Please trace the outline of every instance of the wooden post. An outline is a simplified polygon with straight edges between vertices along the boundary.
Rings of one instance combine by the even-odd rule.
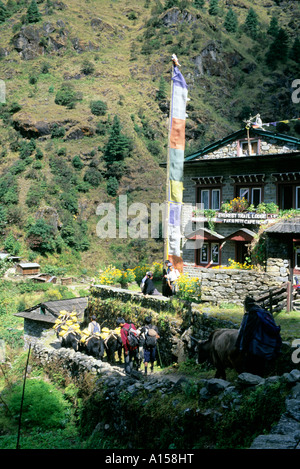
[[[21,422],[23,406],[26,379],[28,366],[30,353],[31,348],[31,344],[30,342],[28,353],[26,365],[24,379],[23,384],[23,388],[21,400],[21,404],[20,411],[19,420],[18,431],[17,444],[16,449],[19,449],[20,432],[21,428]]]
[[[170,206],[169,202],[170,198],[170,187],[169,182],[170,168],[169,161],[170,155],[169,157],[170,147],[170,139],[172,119],[172,108],[173,86],[173,81],[171,78],[171,91],[170,100],[169,123],[168,141],[167,154],[167,164],[166,187],[166,196],[165,209],[164,232],[164,257],[163,262],[168,259],[169,251],[169,232],[168,228],[169,220],[169,210]],[[172,62],[172,78],[174,73],[174,62]]]

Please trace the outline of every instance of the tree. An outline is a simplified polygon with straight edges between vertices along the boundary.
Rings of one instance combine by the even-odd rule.
[[[116,161],[120,161],[124,160],[124,158],[128,156],[129,152],[131,149],[131,143],[130,139],[121,132],[121,125],[118,116],[115,116],[111,130],[109,139],[104,149],[103,158],[107,165],[108,165]]]
[[[252,7],[251,7],[246,18],[244,26],[245,26],[246,33],[252,38],[255,39],[257,35],[258,24],[258,16]]]
[[[0,24],[6,21],[7,17],[9,16],[5,5],[4,5],[2,1],[0,1]]]
[[[300,42],[299,38],[296,38],[294,42],[292,48],[291,46],[290,55],[289,53],[290,58],[296,62],[296,63],[300,64]]]
[[[56,246],[55,239],[54,231],[52,226],[47,224],[43,219],[38,219],[35,224],[31,225],[27,233],[27,241],[31,249],[37,251],[41,253],[52,252],[54,251]]]
[[[228,12],[225,18],[224,25],[225,29],[229,32],[233,32],[232,33],[236,32],[238,24],[237,16],[236,15],[232,8],[229,8]]]
[[[219,11],[218,0],[210,0],[209,9],[209,11],[208,9],[210,15],[215,16],[219,14]]]
[[[266,55],[266,61],[268,66],[273,69],[277,67],[278,63],[285,63],[288,57],[289,41],[288,35],[285,30],[281,28],[273,42],[270,46],[268,51]]]
[[[161,76],[159,84],[159,90],[157,91],[156,98],[158,101],[166,99],[167,95],[166,86],[167,85],[165,79]]]
[[[35,23],[41,20],[41,18],[42,18],[38,8],[37,4],[35,0],[32,0],[32,1],[27,11],[26,19],[28,23]]]
[[[194,0],[193,4],[194,4],[195,7],[199,9],[203,8],[204,4],[205,4],[205,0]]]
[[[272,36],[275,37],[276,37],[279,31],[278,20],[276,17],[272,17],[267,33]]]
[[[118,194],[117,193],[119,186],[118,180],[114,177],[110,177],[107,181],[107,191],[108,195],[110,195],[114,197]]]

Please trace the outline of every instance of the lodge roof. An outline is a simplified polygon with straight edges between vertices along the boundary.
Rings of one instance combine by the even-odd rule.
[[[54,323],[57,318],[62,310],[69,312],[76,311],[78,314],[79,319],[83,319],[84,312],[87,307],[88,303],[88,297],[75,297],[75,298],[60,300],[54,300],[46,302],[40,303],[32,307],[25,310],[25,311],[14,314],[14,316],[21,317],[32,320],[50,323]]]
[[[229,135],[210,144],[196,152],[192,154],[187,156],[184,161],[189,163],[192,162],[197,161],[207,154],[208,154],[238,139],[247,137],[247,129],[243,128]],[[266,130],[252,128],[248,130],[250,138],[254,136],[259,136],[271,138],[279,142],[294,145],[300,148],[300,139],[295,137],[284,134],[276,133]]]
[[[294,234],[300,234],[300,216],[296,217],[287,219],[282,219],[278,221],[274,224],[269,227],[264,231],[267,233],[280,233],[285,234],[289,233]]]

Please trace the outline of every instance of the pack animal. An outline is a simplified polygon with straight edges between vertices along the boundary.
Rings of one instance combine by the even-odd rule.
[[[77,332],[73,331],[68,331],[62,338],[61,345],[62,347],[71,348],[76,352],[79,350],[79,343],[81,336]]]
[[[216,368],[215,378],[219,378],[226,379],[226,368],[234,369],[240,373],[242,370],[242,355],[235,346],[238,335],[238,330],[232,329],[217,329],[212,332],[207,340],[201,341],[198,342],[198,362],[201,363],[208,361]]]
[[[86,343],[84,345],[85,352],[89,355],[93,356],[95,358],[102,360],[104,355],[105,350],[104,343],[103,339],[99,336],[91,336],[91,337],[87,339]]]
[[[121,337],[115,334],[110,334],[108,338],[104,340],[104,344],[108,362],[112,364],[116,363],[115,362],[115,352],[117,352],[118,356],[119,362],[121,362],[122,354],[122,342]]]

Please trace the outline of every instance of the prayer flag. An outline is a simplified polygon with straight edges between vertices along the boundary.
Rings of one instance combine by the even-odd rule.
[[[172,58],[174,64],[172,78],[172,91],[170,113],[169,145],[168,152],[168,174],[167,178],[168,206],[167,241],[167,246],[164,258],[172,260],[176,259],[177,268],[182,264],[181,253],[181,211],[183,195],[183,177],[185,138],[186,105],[188,92],[187,85],[183,76],[179,70],[177,57],[174,54]]]

